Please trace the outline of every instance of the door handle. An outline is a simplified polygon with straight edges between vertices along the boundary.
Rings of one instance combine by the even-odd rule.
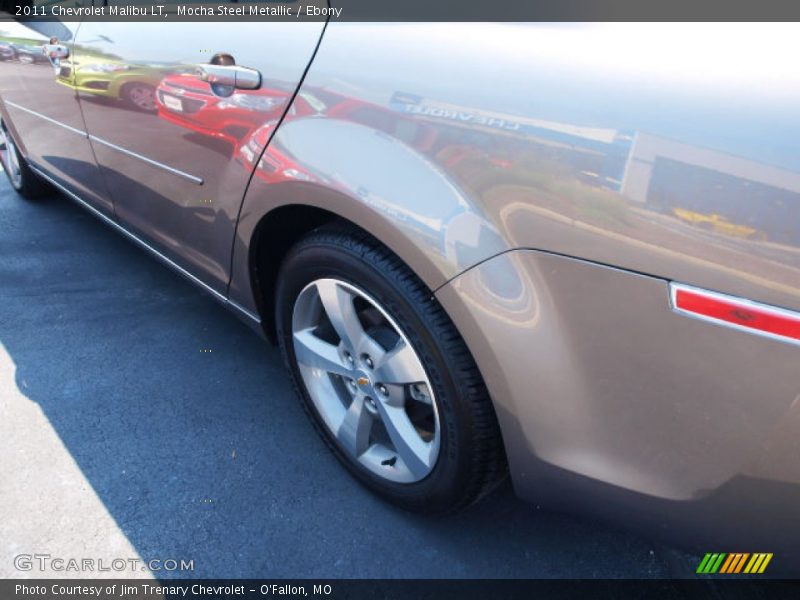
[[[216,94],[223,96],[227,96],[231,95],[234,89],[254,90],[259,88],[261,84],[261,75],[259,71],[251,68],[234,65],[200,65],[198,68],[200,79],[209,83]]]
[[[57,37],[51,37],[48,42],[42,46],[43,53],[49,58],[52,63],[61,59],[68,58],[70,53],[68,46],[61,44]]]
[[[57,43],[49,43],[43,45],[43,53],[52,61],[58,59],[63,59],[69,57],[69,49],[67,46]]]
[[[54,74],[58,76],[61,70],[61,60],[68,58],[70,54],[69,49],[66,45],[60,44],[58,38],[52,37],[47,44],[42,45],[42,52],[48,59],[53,69]]]

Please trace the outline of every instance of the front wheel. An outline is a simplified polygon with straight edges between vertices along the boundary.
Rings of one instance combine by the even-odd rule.
[[[21,154],[4,122],[0,119],[0,161],[8,179],[15,191],[25,198],[30,199],[38,198],[50,191],[49,186],[32,171]]]
[[[124,101],[131,107],[143,112],[153,112],[157,111],[157,105],[155,95],[155,88],[148,84],[137,82],[132,82],[124,85],[121,91],[121,95]]]
[[[307,236],[290,251],[281,268],[276,294],[276,320],[281,348],[299,394],[314,423],[333,452],[358,480],[390,501],[408,509],[433,513],[452,512],[472,503],[493,489],[506,473],[505,460],[494,411],[478,370],[460,335],[429,290],[397,257],[370,236],[338,226],[320,229]]]

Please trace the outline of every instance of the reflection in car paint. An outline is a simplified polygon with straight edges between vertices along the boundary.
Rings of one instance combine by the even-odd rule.
[[[201,80],[194,74],[187,73],[179,75],[169,75],[161,80],[156,91],[156,98],[159,117],[201,134],[219,138],[230,143],[233,149],[242,139],[247,137],[266,120],[277,118],[282,112],[291,94],[282,90],[263,87],[256,90],[237,90],[227,97],[220,97],[213,92],[209,83]]]
[[[673,438],[641,435],[647,426],[679,436],[696,424],[690,392],[661,403],[648,378],[670,381],[683,356],[665,351],[671,341],[652,335],[639,346],[658,359],[645,363],[628,342],[651,330],[665,337],[671,327],[690,351],[727,337],[697,338],[689,323],[673,324],[665,280],[678,280],[777,306],[800,307],[800,180],[796,109],[748,80],[783,73],[787,79],[780,91],[793,98],[799,86],[778,60],[765,75],[751,60],[730,71],[700,68],[709,33],[704,27],[675,48],[671,32],[653,25],[625,31],[624,43],[613,36],[618,26],[538,27],[415,24],[413,45],[403,24],[382,27],[382,43],[375,45],[372,27],[338,23],[328,28],[320,50],[285,116],[302,68],[283,79],[264,70],[262,88],[221,97],[175,57],[156,85],[157,114],[133,114],[128,122],[104,104],[83,102],[88,127],[104,127],[140,152],[166,152],[176,164],[197,165],[208,182],[202,193],[229,206],[200,205],[195,196],[171,180],[147,181],[151,172],[109,155],[99,157],[122,218],[201,271],[247,309],[256,310],[250,245],[262,217],[278,205],[305,202],[347,217],[381,236],[443,300],[456,293],[475,319],[487,316],[488,330],[514,342],[492,350],[491,361],[509,346],[504,375],[518,370],[518,384],[504,408],[535,409],[522,424],[535,433],[515,447],[518,456],[539,451],[554,465],[637,492],[685,502],[707,496],[751,462],[739,447],[720,453],[719,468],[675,476],[706,447],[696,434],[676,448]],[[715,382],[688,366],[686,378],[673,383],[678,389],[725,390],[724,419],[739,434],[737,414],[750,415],[764,432],[775,414],[783,415],[792,381],[784,376],[750,413],[749,379]],[[530,397],[528,356],[532,353],[567,375],[566,382],[539,381],[536,397]],[[106,56],[94,70],[108,82],[139,67]],[[632,415],[631,444],[640,452],[626,452],[617,433],[616,414]],[[713,30],[722,47],[736,53],[741,31]],[[721,373],[736,361],[738,349],[720,344]],[[210,139],[228,144],[223,158],[198,147]],[[81,100],[96,96],[102,84],[93,84],[81,91]],[[580,448],[565,446],[571,431],[579,431]],[[485,43],[464,47],[463,40],[479,36]],[[619,334],[617,321],[639,327]],[[788,361],[766,367],[786,374]],[[64,77],[79,81],[62,63]],[[727,431],[711,432],[724,443]],[[553,288],[569,292],[556,298]]]

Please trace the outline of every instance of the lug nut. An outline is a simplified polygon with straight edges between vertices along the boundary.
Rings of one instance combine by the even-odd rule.
[[[367,367],[371,369],[374,368],[374,364],[371,358],[372,357],[366,356],[364,360],[364,362]]]
[[[385,396],[389,395],[388,394],[388,390],[385,385],[379,383],[376,387],[379,392],[380,393]]]
[[[354,360],[352,356],[349,352],[345,352],[344,354],[345,358],[349,364],[353,364]]]

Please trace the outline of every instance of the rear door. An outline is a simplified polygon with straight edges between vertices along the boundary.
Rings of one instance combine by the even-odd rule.
[[[92,146],[121,223],[214,289],[224,294],[228,283],[231,251],[238,213],[253,165],[242,158],[242,154],[261,152],[251,136],[258,127],[275,125],[287,108],[318,43],[325,23],[270,22],[192,23],[115,23],[85,22],[76,39],[74,58],[75,83]]]
[[[104,188],[85,129],[72,79],[69,56],[51,59],[43,50],[43,46],[56,37],[59,45],[71,54],[79,24],[72,22],[21,22],[6,21],[0,25],[0,42],[2,49],[0,60],[0,94],[6,116],[17,139],[29,161],[85,200],[109,215],[113,212],[110,200]]]

